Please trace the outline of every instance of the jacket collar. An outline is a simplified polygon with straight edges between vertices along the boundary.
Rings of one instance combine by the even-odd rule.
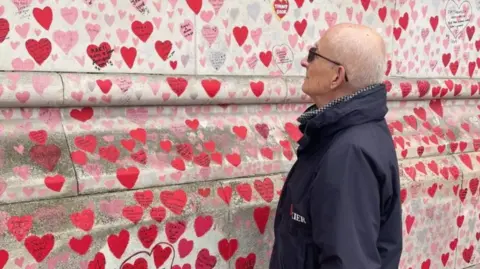
[[[302,138],[299,142],[300,146],[298,150],[299,152],[306,148],[311,143],[332,135],[342,129],[372,121],[383,120],[388,110],[387,106],[386,89],[385,84],[374,84],[359,90],[352,94],[335,100],[318,109],[315,105],[310,106],[298,119],[300,123],[300,131],[304,134]]]

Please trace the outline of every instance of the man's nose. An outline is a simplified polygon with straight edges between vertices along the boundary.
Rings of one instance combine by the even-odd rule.
[[[301,66],[305,68],[307,68],[309,63],[308,62],[306,58],[306,57],[302,59],[301,62]]]

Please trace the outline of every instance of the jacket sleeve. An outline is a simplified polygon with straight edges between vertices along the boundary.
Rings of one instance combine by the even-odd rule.
[[[380,269],[381,261],[376,244],[380,226],[380,203],[379,184],[371,163],[362,150],[353,145],[344,145],[329,150],[323,161],[312,186],[311,193],[310,213],[312,224],[313,240],[319,251],[318,261],[320,265],[319,269]]]

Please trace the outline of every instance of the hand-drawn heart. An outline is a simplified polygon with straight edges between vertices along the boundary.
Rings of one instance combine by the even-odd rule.
[[[30,150],[30,157],[32,161],[51,172],[54,170],[60,158],[61,154],[61,149],[57,145],[51,144],[46,145],[37,145],[33,146]]]
[[[153,24],[149,21],[147,21],[143,23],[139,21],[134,21],[131,26],[131,28],[133,32],[141,41],[146,42],[149,38],[153,31]]]
[[[289,7],[289,1],[287,0],[275,0],[273,3],[273,8],[275,13],[279,19],[281,19],[288,13]]]
[[[258,229],[261,235],[262,234],[265,232],[266,225],[269,219],[270,209],[269,205],[264,207],[258,207],[254,209],[253,216]]]
[[[97,253],[92,261],[89,261],[88,265],[88,269],[105,269],[106,261],[105,257],[103,253],[99,252],[100,253]]]
[[[9,253],[5,250],[1,249],[3,250],[0,250],[0,269],[3,269],[4,267],[8,261],[9,257]]]
[[[80,212],[73,213],[70,215],[70,219],[73,225],[78,228],[86,232],[89,232],[92,228],[94,224],[95,220],[95,216],[94,212],[90,209],[86,209]]]
[[[93,135],[86,135],[84,136],[79,136],[75,137],[74,142],[75,146],[76,146],[80,149],[84,150],[84,151],[92,153],[95,151],[97,144],[97,140],[95,136]]]
[[[139,169],[133,166],[132,167],[124,168],[118,168],[116,174],[117,178],[122,185],[128,189],[132,189],[135,185],[138,179],[140,171]]]
[[[260,195],[265,201],[269,203],[272,202],[274,194],[273,187],[274,189],[274,186],[272,180],[269,178],[265,178],[263,181],[263,182],[259,180],[255,180],[254,185],[255,188]]]
[[[126,230],[121,230],[118,235],[114,234],[108,236],[107,242],[110,250],[113,255],[118,259],[122,258],[121,257],[124,253],[128,245],[130,238],[130,233]]]
[[[162,191],[160,194],[160,199],[163,204],[171,211],[175,214],[180,215],[182,212],[187,202],[187,196],[184,190],[178,190],[174,191]]]
[[[186,79],[179,77],[178,78],[174,77],[167,77],[167,79],[166,80],[172,91],[179,97],[184,93],[188,84],[188,82]]]
[[[37,8],[35,8],[33,9],[33,13],[34,17],[37,21],[44,29],[48,31],[49,30],[52,23],[53,17],[53,13],[51,7],[48,6],[43,9]]]
[[[186,0],[187,4],[196,15],[198,15],[202,7],[202,0]]]
[[[107,42],[103,42],[98,46],[92,44],[87,47],[87,55],[90,57],[94,64],[101,68],[105,67],[110,60],[112,55],[113,51],[109,43]]]
[[[24,243],[25,247],[35,260],[39,263],[43,261],[50,253],[54,246],[55,240],[53,235],[51,234],[46,234],[45,236],[39,237],[35,235],[32,235],[26,238]]]
[[[138,237],[143,246],[148,249],[151,247],[156,238],[158,234],[158,230],[157,225],[153,224],[148,227],[144,226],[142,226],[138,231]]]
[[[195,268],[198,269],[210,269],[214,268],[217,262],[217,260],[215,256],[211,255],[210,254],[208,249],[204,248],[198,252],[196,261],[195,262]]]
[[[472,14],[472,7],[470,1],[463,1],[459,6],[455,0],[449,0],[446,5],[445,12],[445,20],[447,27],[456,39],[463,31],[473,17]]]
[[[157,41],[155,44],[155,49],[158,55],[165,61],[167,60],[169,56],[172,49],[172,45],[171,41],[167,40],[168,41]]]
[[[176,243],[178,239],[182,236],[186,229],[187,224],[183,221],[180,221],[176,222],[167,222],[165,226],[165,232],[167,236],[168,241],[173,244],[174,243]]]
[[[246,257],[238,257],[235,263],[235,268],[238,269],[254,269],[255,267],[256,259],[256,255],[255,253],[251,253]]]
[[[175,251],[173,247],[169,244],[164,242],[160,242],[154,246],[151,252],[143,251],[138,252],[132,255],[122,262],[120,269],[130,269],[167,268],[172,268],[175,258]],[[167,267],[161,267],[165,265]]]
[[[85,107],[81,109],[72,109],[70,112],[70,116],[75,119],[82,122],[85,122],[91,119],[94,115],[94,110],[90,107]]]
[[[33,39],[31,39],[27,40],[25,44],[26,48],[28,52],[32,57],[38,65],[42,65],[43,62],[49,57],[52,50],[52,46],[50,40],[46,38],[43,38],[38,41]]]
[[[65,182],[65,178],[61,175],[56,175],[54,176],[47,176],[44,181],[44,182],[47,187],[48,188],[56,192],[60,192]]]
[[[280,70],[283,74],[284,74],[291,69],[293,61],[293,57],[294,58],[292,49],[287,45],[286,44],[282,44],[280,45],[276,45],[272,48],[273,52],[273,58],[276,65]]]
[[[6,38],[10,30],[10,28],[8,20],[4,19],[5,18],[0,18],[0,43],[2,43]]]
[[[225,238],[218,242],[218,246],[219,252],[222,257],[225,261],[227,261],[234,255],[238,248],[238,240],[233,238],[229,240]]]
[[[197,237],[201,237],[207,233],[211,228],[213,225],[213,220],[212,216],[199,216],[195,219],[194,223],[194,227],[195,233]]]
[[[19,242],[23,241],[23,240],[30,231],[31,228],[33,223],[33,219],[32,216],[23,216],[19,217],[17,216],[13,216],[8,220],[7,224],[8,230]]]

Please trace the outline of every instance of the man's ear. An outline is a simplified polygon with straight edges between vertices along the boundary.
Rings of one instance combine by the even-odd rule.
[[[345,68],[342,66],[336,66],[335,68],[334,66],[335,75],[332,79],[331,84],[331,89],[333,89],[339,86],[345,79],[344,80],[345,74]]]

